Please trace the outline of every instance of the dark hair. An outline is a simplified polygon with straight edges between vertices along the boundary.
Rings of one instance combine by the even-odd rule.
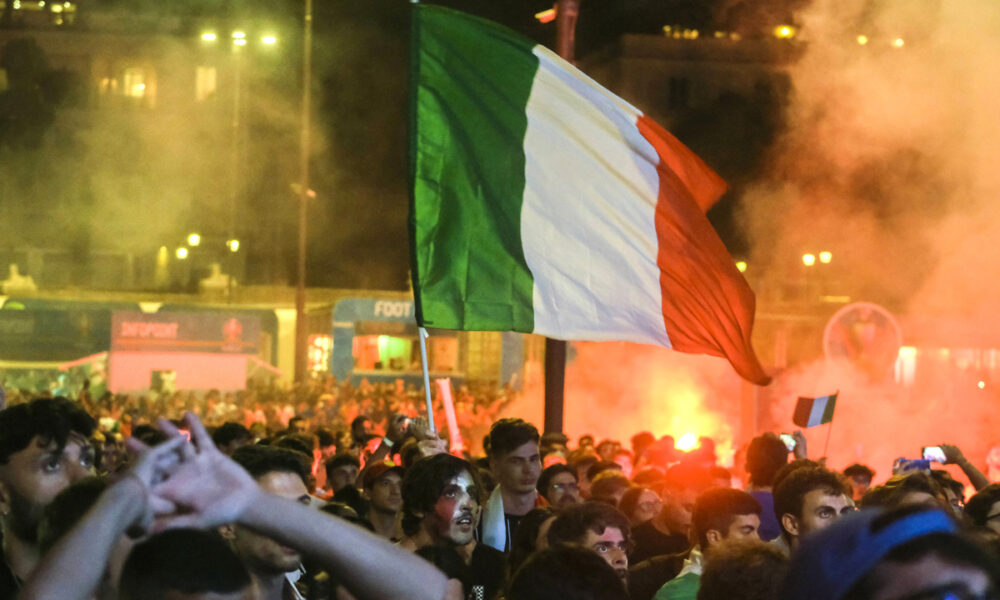
[[[951,490],[957,497],[964,500],[964,487],[961,483],[954,479],[948,471],[939,469],[935,470],[931,470],[930,473],[931,478],[943,489]]]
[[[858,463],[854,463],[846,468],[843,472],[844,475],[849,478],[860,477],[867,479],[869,483],[872,481],[875,475],[875,471],[868,466]]]
[[[508,580],[526,560],[531,555],[537,550],[536,543],[542,524],[550,518],[558,514],[554,507],[548,506],[533,509],[523,516],[516,529],[506,558],[507,574]]]
[[[627,544],[631,544],[631,529],[629,521],[618,509],[603,502],[588,501],[581,504],[573,505],[562,509],[550,528],[548,534],[548,541],[550,545],[562,543],[579,544],[586,536],[591,530],[601,536],[607,528],[616,528],[620,530]]]
[[[568,473],[572,475],[574,481],[578,481],[576,471],[567,465],[563,464],[554,464],[542,470],[536,485],[538,492],[547,499],[548,488],[552,478],[561,473]]]
[[[842,475],[823,467],[804,467],[794,470],[776,486],[773,493],[775,514],[784,536],[789,536],[782,523],[783,514],[790,514],[801,519],[805,495],[815,490],[822,490],[831,495],[843,494],[851,498],[851,488]]]
[[[878,506],[890,509],[898,508],[907,495],[914,493],[926,493],[940,500],[943,495],[941,487],[928,473],[920,472],[894,475],[884,484],[868,491],[860,501],[862,509]]]
[[[322,448],[336,445],[336,439],[330,431],[324,428],[318,428],[315,433],[318,440],[318,445]]]
[[[500,458],[521,446],[530,442],[538,443],[540,439],[539,433],[535,426],[519,418],[505,418],[497,421],[492,425],[489,436],[490,441],[489,452],[491,458]]]
[[[633,450],[640,454],[648,446],[656,442],[656,438],[650,431],[642,431],[632,436],[630,440]]]
[[[708,548],[707,531],[712,530],[718,531],[726,536],[730,526],[737,516],[753,514],[760,516],[762,509],[761,504],[752,496],[745,491],[729,488],[716,488],[703,493],[696,499],[692,514],[692,534],[701,546],[703,550]]]
[[[168,437],[164,432],[153,426],[148,424],[143,424],[133,427],[131,436],[148,446],[155,446],[167,441]]]
[[[294,451],[304,455],[311,460],[313,456],[313,439],[311,435],[299,434],[287,434],[280,437],[271,444],[272,447],[282,448]]]
[[[575,451],[571,453],[570,458],[566,464],[578,472],[581,468],[585,468],[589,469],[590,466],[596,463],[600,462],[600,458],[591,453],[587,452],[574,456],[573,455],[580,451]]]
[[[86,411],[77,404],[63,397],[41,398],[24,404],[15,405],[0,411],[0,464],[5,464],[12,455],[28,447],[32,440],[37,436],[47,443],[55,442],[59,451],[65,446],[71,434],[75,433],[85,438],[90,438],[95,428],[95,421]]]
[[[619,510],[631,521],[640,498],[644,492],[649,491],[656,492],[651,488],[644,486],[633,486],[624,493],[618,506]]]
[[[707,557],[700,581],[697,600],[771,600],[777,598],[781,584],[788,567],[788,558],[783,551],[774,545],[758,540],[736,540],[718,545],[707,551]]]
[[[353,466],[356,468],[360,469],[360,462],[358,458],[350,454],[344,453],[339,453],[327,460],[324,464],[324,466],[328,479],[331,479],[333,471],[342,466]]]
[[[661,487],[665,479],[665,474],[659,468],[653,467],[648,467],[634,474],[632,478],[633,483],[640,486],[648,486],[653,488],[657,488]]]
[[[479,494],[476,498],[477,502],[482,503],[482,489],[476,469],[467,461],[449,454],[438,454],[417,461],[407,470],[402,483],[403,512],[402,525],[404,532],[408,535],[412,535],[418,531],[422,515],[432,510],[450,480],[463,472],[468,472]]]
[[[985,527],[987,523],[987,519],[990,510],[995,503],[1000,502],[1000,484],[996,483],[992,483],[983,488],[970,498],[965,507],[964,512],[974,525],[981,527]]]
[[[120,582],[119,598],[123,600],[162,600],[170,590],[186,594],[202,594],[206,593],[229,594],[242,590],[251,584],[250,577],[245,566],[221,535],[212,530],[172,529],[154,535],[135,546],[124,564]]]
[[[772,482],[772,486],[775,487],[779,485],[789,474],[801,468],[812,467],[823,467],[822,463],[806,458],[799,458],[789,462],[780,468],[775,475]]]
[[[234,422],[226,422],[216,428],[212,435],[212,441],[216,447],[222,447],[239,440],[251,440],[253,437],[249,430],[241,424]]]
[[[723,467],[719,466],[713,466],[708,469],[708,476],[713,479],[725,479],[731,482],[732,478],[732,473],[727,469]]]
[[[554,598],[561,600],[627,600],[629,597],[621,580],[613,568],[593,551],[572,545],[557,545],[533,554],[506,583],[504,597],[508,600],[550,600]]]
[[[630,488],[631,484],[627,478],[619,471],[613,471],[607,470],[598,475],[592,483],[590,490],[590,499],[593,500],[603,502],[616,506],[617,502],[614,497],[618,493]]]
[[[548,432],[541,435],[540,442],[542,446],[562,445],[566,445],[570,439],[565,434],[558,432]]]
[[[769,486],[773,484],[774,477],[778,470],[788,462],[788,450],[783,441],[771,432],[753,439],[749,445],[746,457],[746,469],[750,474],[751,483],[761,486]]]
[[[350,427],[352,438],[356,444],[362,444],[366,442],[366,437],[364,425],[365,422],[371,422],[370,418],[364,415],[360,415],[353,420],[352,421]]]
[[[238,449],[232,454],[232,460],[244,467],[255,480],[272,472],[285,472],[298,475],[308,490],[310,485],[311,467],[307,458],[295,451],[277,447],[256,445],[258,446],[245,446]]]
[[[588,466],[586,473],[587,480],[593,481],[598,474],[607,470],[615,470],[621,472],[623,467],[614,461],[598,461]]]
[[[58,493],[45,508],[38,524],[38,533],[37,540],[39,548],[44,555],[61,537],[70,531],[96,502],[101,494],[107,487],[106,481],[98,477],[87,477],[73,483]]]

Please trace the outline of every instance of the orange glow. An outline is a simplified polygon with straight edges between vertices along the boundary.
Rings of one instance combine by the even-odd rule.
[[[535,14],[535,18],[540,22],[544,24],[552,22],[556,19],[556,12],[555,7]]]
[[[680,436],[675,442],[675,447],[679,450],[686,452],[695,449],[698,445],[698,437],[695,433],[689,432]]]
[[[802,255],[802,261],[805,266],[813,266],[816,262],[816,255],[809,253]]]

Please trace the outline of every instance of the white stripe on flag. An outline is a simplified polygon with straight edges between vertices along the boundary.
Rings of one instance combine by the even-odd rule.
[[[810,413],[807,427],[817,426],[822,424],[823,415],[831,396],[825,396],[823,397],[815,398]]]
[[[586,340],[626,340],[671,347],[662,316],[662,298],[656,261],[658,246],[654,217],[659,185],[656,152],[635,127],[639,112],[574,69],[567,70],[549,50],[537,46],[534,52],[540,63],[526,108],[528,123],[524,144],[526,159],[526,185],[521,218],[521,233],[525,257],[534,279],[534,332],[558,338]]]

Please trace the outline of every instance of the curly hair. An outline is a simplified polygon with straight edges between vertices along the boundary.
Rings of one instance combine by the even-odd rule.
[[[724,544],[720,544],[707,551],[706,562],[700,581],[697,600],[771,600],[776,597],[788,567],[788,558],[782,550],[772,544],[757,540],[734,540]]]

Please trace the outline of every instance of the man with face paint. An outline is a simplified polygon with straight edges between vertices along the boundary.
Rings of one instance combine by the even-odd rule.
[[[37,542],[37,526],[44,509],[58,493],[76,481],[95,474],[93,449],[88,441],[96,423],[79,405],[64,398],[43,398],[0,411],[0,509],[3,532],[3,560],[0,564],[0,598],[12,597],[19,581],[27,579],[41,557]]]
[[[481,510],[482,490],[474,467],[466,461],[448,454],[439,454],[417,461],[407,472],[402,484],[403,511],[402,528],[407,537],[401,545],[414,550],[430,546],[443,546],[455,549],[468,568],[465,579],[467,590],[475,597],[492,598],[501,587],[504,579],[504,555],[494,548],[475,542],[475,532]]]

